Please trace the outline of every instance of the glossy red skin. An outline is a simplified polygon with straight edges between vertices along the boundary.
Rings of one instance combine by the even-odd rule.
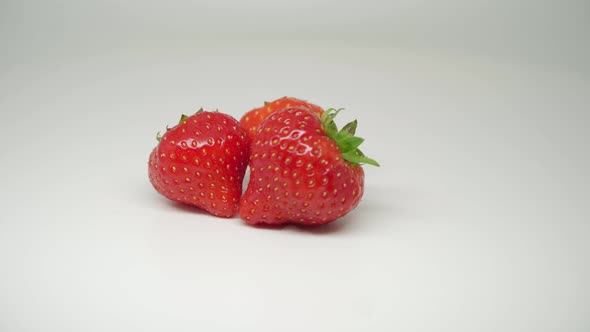
[[[246,130],[250,139],[253,140],[257,132],[257,130],[266,118],[273,113],[286,108],[297,107],[302,107],[306,108],[320,116],[324,113],[321,107],[303,100],[291,97],[283,97],[266,104],[262,107],[256,108],[248,112],[240,119],[240,123]]]
[[[214,215],[222,217],[231,217],[235,215],[242,191],[242,183],[248,161],[249,151],[249,140],[245,131],[233,117],[217,112],[202,112],[188,118],[185,122],[167,131],[156,148],[151,153],[148,166],[150,182],[159,193],[174,201],[196,206]]]
[[[322,225],[333,221],[345,215],[357,206],[364,192],[364,173],[361,166],[354,166],[342,159],[341,154],[335,142],[325,134],[319,116],[304,108],[290,108],[273,113],[262,125],[251,145],[250,167],[251,173],[247,189],[240,202],[239,215],[248,224],[266,224],[275,225],[289,223],[304,225]]]

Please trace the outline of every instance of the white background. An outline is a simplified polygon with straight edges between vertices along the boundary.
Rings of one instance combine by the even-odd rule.
[[[257,1],[238,3],[226,1],[169,2],[3,1],[0,5],[0,106],[3,140],[0,156],[0,331],[590,331],[590,227],[588,223],[590,66],[589,59],[590,6],[584,1],[555,2],[411,1],[391,2]],[[366,167],[366,195],[358,208],[340,221],[312,230],[287,227],[281,230],[250,228],[237,219],[220,219],[171,203],[154,192],[147,178],[147,161],[158,131],[199,107],[217,108],[238,118],[246,111],[284,94],[306,99],[326,107],[345,107],[339,123],[358,118],[360,135],[367,139],[363,150],[382,164],[381,168]]]

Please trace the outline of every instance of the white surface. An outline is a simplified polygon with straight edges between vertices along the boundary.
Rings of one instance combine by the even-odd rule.
[[[23,38],[4,52],[0,78],[0,102],[4,142],[0,162],[0,209],[0,331],[454,331],[589,331],[590,325],[588,190],[590,77],[586,74],[587,62],[569,66],[554,58],[557,64],[487,56],[454,49],[401,48],[392,43],[338,42],[209,42],[187,43],[175,40],[132,43],[126,46],[45,49],[46,41],[22,49]],[[339,123],[359,118],[359,134],[367,139],[363,150],[382,164],[381,168],[366,167],[366,194],[360,206],[344,219],[313,231],[291,227],[279,230],[250,228],[237,219],[219,219],[169,203],[152,189],[147,178],[147,159],[157,132],[197,107],[218,108],[236,117],[267,100],[285,95],[306,98],[323,106],[346,107]]]

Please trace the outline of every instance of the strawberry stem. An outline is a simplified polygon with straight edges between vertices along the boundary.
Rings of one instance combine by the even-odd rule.
[[[322,116],[321,119],[324,129],[328,137],[335,141],[342,154],[343,159],[354,165],[358,165],[367,164],[379,167],[380,166],[378,162],[364,155],[358,147],[364,142],[363,138],[355,136],[356,129],[358,124],[357,119],[347,124],[339,131],[334,121],[334,119],[343,108],[338,109],[330,108],[325,111]]]
[[[182,124],[190,117],[184,114],[182,114],[178,124]]]
[[[178,123],[178,125],[182,124],[187,121],[187,120],[190,116],[183,114],[182,114]],[[156,136],[156,140],[159,142],[161,141],[162,137],[162,136],[159,131]],[[204,111],[203,108],[200,108],[194,115],[198,114]],[[169,131],[171,129],[167,124],[166,129],[166,131]]]

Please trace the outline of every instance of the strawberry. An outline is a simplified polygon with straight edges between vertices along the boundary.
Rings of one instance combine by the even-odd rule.
[[[283,97],[271,102],[265,102],[263,106],[252,110],[248,112],[241,118],[240,123],[246,130],[251,140],[253,140],[257,130],[265,119],[271,114],[282,109],[294,107],[302,107],[307,108],[320,116],[323,114],[323,109],[320,107],[306,101],[291,97]]]
[[[319,225],[328,223],[345,215],[357,206],[363,195],[364,189],[364,171],[360,164],[369,164],[379,166],[377,162],[365,156],[357,147],[363,142],[362,138],[354,136],[357,125],[356,120],[346,125],[339,132],[333,120],[339,110],[329,109],[320,117],[306,108],[288,108],[272,114],[261,126],[251,145],[250,166],[251,173],[248,187],[240,202],[239,215],[247,224],[278,224],[293,223],[303,225]]]
[[[230,217],[235,215],[242,190],[242,183],[244,174],[247,167],[249,152],[249,140],[245,131],[233,117],[219,112],[209,112],[201,110],[191,117],[183,115],[178,125],[168,130],[162,137],[158,137],[159,144],[152,152],[149,159],[149,178],[155,189],[161,194],[174,201],[196,206],[214,215],[222,217]]]

